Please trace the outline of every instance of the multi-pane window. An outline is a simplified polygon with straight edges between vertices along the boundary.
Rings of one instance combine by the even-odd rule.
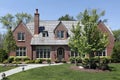
[[[79,56],[79,53],[72,51],[71,52],[70,56],[72,57],[76,57]]]
[[[106,51],[105,50],[101,52],[97,52],[96,55],[97,56],[106,56]]]
[[[19,32],[18,35],[18,41],[24,41],[25,39],[25,33],[21,32]]]
[[[38,48],[37,50],[36,48],[36,58],[50,58],[50,49],[44,48],[46,49],[42,49]]]
[[[57,38],[64,38],[64,31],[57,31]]]
[[[26,48],[24,47],[18,47],[16,51],[16,56],[26,56]]]

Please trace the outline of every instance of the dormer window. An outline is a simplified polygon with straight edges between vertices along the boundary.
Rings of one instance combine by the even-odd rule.
[[[42,34],[43,37],[48,37],[48,31],[43,31]]]
[[[64,31],[57,31],[57,38],[64,38]]]
[[[24,41],[25,39],[25,33],[21,32],[19,32],[17,36],[18,36],[18,41]]]

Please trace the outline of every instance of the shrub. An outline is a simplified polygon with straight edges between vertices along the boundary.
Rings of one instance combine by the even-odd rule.
[[[17,61],[14,61],[11,63],[16,64],[17,64]]]
[[[14,57],[14,61],[18,61],[17,62],[22,60],[21,57]]]
[[[78,56],[74,59],[76,59],[77,63],[81,63],[82,61],[81,57],[79,56]]]
[[[8,62],[11,63],[14,61],[14,56],[11,56],[8,58]]]
[[[104,70],[108,70],[109,69],[108,62],[109,64],[109,60],[106,58],[104,57],[100,59],[100,69]]]
[[[37,59],[36,58],[35,63],[42,63],[42,59]]]
[[[25,61],[28,60],[26,61],[30,60],[29,57],[26,56],[21,59],[24,61]]]
[[[66,63],[65,59],[63,57],[62,62],[62,63]]]
[[[70,61],[71,63],[75,63],[75,57],[70,57]]]
[[[56,57],[55,63],[59,63],[60,62]]]
[[[31,60],[26,60],[25,63],[26,64],[32,63],[29,61]]]
[[[8,60],[4,60],[3,63],[3,64],[7,64],[8,62]]]
[[[90,59],[86,58],[82,60],[82,63],[84,68],[88,68],[89,66],[89,60]]]
[[[47,61],[46,59],[47,63],[51,64],[49,63],[51,63],[51,59],[47,59]]]

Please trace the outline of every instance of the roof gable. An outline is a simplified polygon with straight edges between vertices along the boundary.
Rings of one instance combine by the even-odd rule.
[[[27,33],[28,32],[31,34],[29,30],[26,26],[21,20],[18,25],[17,25],[13,31],[14,32],[20,27],[24,27],[26,31],[27,29]]]
[[[68,30],[62,22],[60,21],[59,23],[55,28],[53,32],[55,33],[56,30],[63,30],[68,31]]]

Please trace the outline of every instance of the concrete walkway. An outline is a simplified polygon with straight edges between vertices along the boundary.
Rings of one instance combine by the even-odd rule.
[[[59,65],[63,63],[58,63],[56,64],[26,64],[23,66],[21,66],[7,71],[3,72],[0,73],[0,80],[2,79],[2,74],[5,73],[7,77],[8,76],[9,76],[19,72],[23,71],[23,67],[24,67],[24,70],[28,70],[34,68],[46,66]]]

